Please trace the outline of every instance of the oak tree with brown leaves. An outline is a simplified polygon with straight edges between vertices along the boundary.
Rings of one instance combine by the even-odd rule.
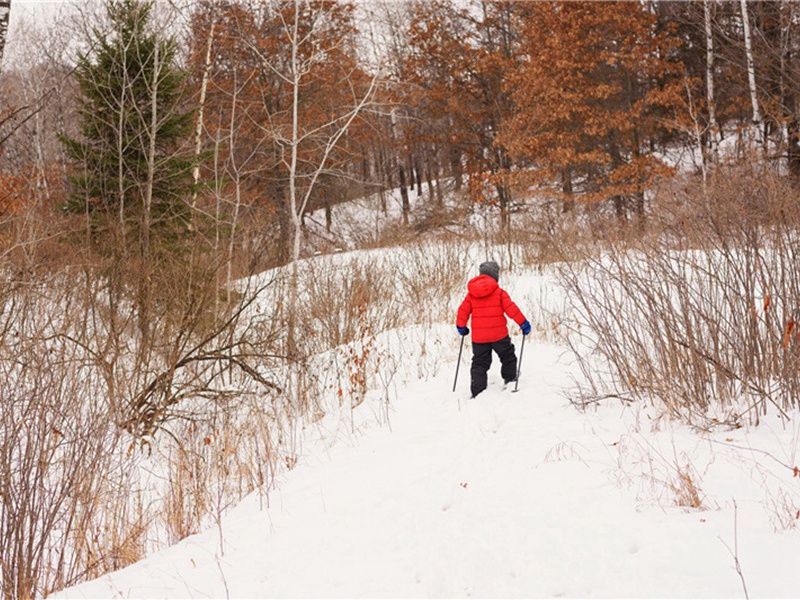
[[[407,133],[416,144],[422,142],[439,146],[454,176],[459,179],[464,165],[470,177],[470,190],[474,199],[496,203],[500,209],[502,225],[507,225],[513,199],[509,177],[513,161],[505,146],[497,143],[497,136],[514,112],[513,101],[505,86],[505,77],[517,68],[519,14],[525,10],[525,2],[471,2],[466,5],[449,0],[438,0],[415,4],[408,30],[409,55],[404,66],[403,81],[411,85],[407,101],[414,113],[413,125]]]
[[[617,2],[534,3],[523,16],[522,57],[520,68],[509,75],[506,81],[506,89],[513,99],[516,111],[503,130],[501,140],[540,182],[558,181],[565,208],[569,208],[577,197],[590,202],[612,200],[619,218],[623,219],[631,207],[640,218],[644,218],[644,191],[653,180],[667,173],[666,167],[653,153],[653,143],[661,132],[661,111],[680,102],[679,87],[674,81],[681,65],[669,59],[673,41],[663,33],[656,35],[656,17],[641,3]]]

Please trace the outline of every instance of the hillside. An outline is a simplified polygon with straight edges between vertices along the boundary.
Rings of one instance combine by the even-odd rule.
[[[800,107],[800,2],[649,2],[421,0],[57,0],[0,1],[0,600],[43,597],[442,596],[800,597],[800,577],[794,576],[800,519]],[[469,399],[470,362],[484,348],[462,343],[453,323],[468,284],[485,260],[499,264],[500,281],[533,326],[509,309],[513,342],[526,342],[520,391],[501,390],[496,356],[487,393]],[[493,303],[490,342],[510,357],[502,314]],[[484,278],[502,307],[512,305]]]
[[[660,409],[609,401],[579,412],[565,396],[578,372],[565,348],[544,338],[541,304],[559,305],[547,279],[527,272],[506,281],[529,314],[536,315],[538,330],[526,340],[519,393],[502,389],[496,362],[490,374],[490,389],[473,400],[468,398],[469,349],[465,350],[456,393],[451,392],[458,344],[452,326],[412,327],[389,332],[384,344],[406,354],[389,398],[374,388],[357,409],[341,408],[305,429],[299,463],[270,488],[256,491],[214,526],[119,572],[62,592],[58,597],[705,597],[798,597],[800,588],[794,562],[800,547],[796,526],[797,478],[780,463],[796,465],[800,427],[796,418],[784,427],[777,417],[766,418],[759,427],[701,432],[667,419]],[[514,331],[518,350],[522,338]]]

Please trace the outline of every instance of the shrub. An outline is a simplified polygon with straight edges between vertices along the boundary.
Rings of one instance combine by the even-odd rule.
[[[661,402],[673,414],[706,426],[719,419],[736,425],[745,414],[755,423],[771,408],[781,414],[799,406],[800,374],[796,367],[800,352],[800,341],[792,324],[798,319],[800,291],[800,247],[796,218],[797,194],[778,177],[748,173],[719,173],[704,193],[700,187],[669,191],[656,205],[652,234],[633,240],[609,243],[601,255],[586,255],[580,263],[562,263],[558,270],[575,316],[570,341],[582,365],[593,397],[607,394]],[[609,377],[604,380],[603,367],[607,367]]]

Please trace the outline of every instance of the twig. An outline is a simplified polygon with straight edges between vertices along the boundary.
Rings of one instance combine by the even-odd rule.
[[[691,351],[701,358],[712,364],[722,371],[731,378],[743,384],[770,401],[778,410],[785,419],[791,420],[789,416],[772,397],[769,393],[760,386],[745,380],[730,369],[726,367],[713,357],[683,341],[672,338],[675,343]]]
[[[722,542],[734,558],[735,569],[741,580],[745,598],[749,600],[749,594],[739,558],[738,547],[738,507],[734,498],[733,502],[734,508],[734,549],[732,550],[726,542],[720,538]]]
[[[798,467],[789,465],[789,464],[783,462],[772,454],[766,451],[760,449],[749,447],[740,446],[738,445],[725,442],[721,442],[717,440],[711,440],[709,442],[741,450],[756,452],[760,453],[772,459],[782,466],[790,470],[795,474],[799,472]]]

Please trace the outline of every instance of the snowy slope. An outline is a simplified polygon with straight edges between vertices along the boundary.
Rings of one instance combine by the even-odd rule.
[[[362,404],[356,433],[333,443],[325,421],[309,432],[303,460],[274,491],[251,496],[223,519],[220,527],[190,538],[117,573],[63,592],[62,597],[605,597],[744,597],[744,584],[752,597],[800,597],[800,539],[793,520],[800,482],[782,463],[797,464],[798,424],[702,434],[659,419],[640,408],[612,404],[582,413],[571,406],[561,391],[569,380],[569,359],[564,349],[529,338],[526,345],[519,394],[501,388],[497,363],[490,374],[490,389],[475,399],[467,399],[469,350],[465,350],[457,394],[451,391],[455,357],[432,378],[403,384],[392,404],[387,426],[369,426],[376,407]],[[688,477],[703,505],[700,509],[675,505]],[[742,577],[736,572],[734,554],[739,555]]]

